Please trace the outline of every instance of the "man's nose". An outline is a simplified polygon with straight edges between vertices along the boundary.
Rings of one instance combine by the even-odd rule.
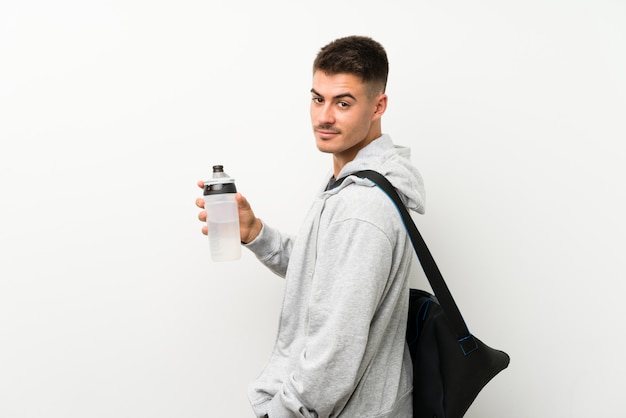
[[[321,107],[321,108],[318,115],[318,122],[321,124],[333,124],[335,119],[334,116],[334,112],[331,105],[330,104],[326,104]]]

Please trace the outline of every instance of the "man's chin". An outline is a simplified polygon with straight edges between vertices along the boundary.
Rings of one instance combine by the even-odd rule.
[[[319,139],[321,138],[316,138],[316,145],[319,151],[325,153],[333,153],[333,148],[329,140]]]

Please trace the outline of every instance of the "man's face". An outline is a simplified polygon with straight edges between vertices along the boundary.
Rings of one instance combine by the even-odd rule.
[[[381,135],[379,120],[386,106],[386,97],[383,93],[371,99],[367,94],[367,87],[360,78],[351,74],[342,74],[328,75],[321,71],[316,71],[313,76],[312,98],[310,111],[312,124],[318,149],[323,152],[332,153],[336,159],[342,160],[343,164],[352,160],[359,150]]]

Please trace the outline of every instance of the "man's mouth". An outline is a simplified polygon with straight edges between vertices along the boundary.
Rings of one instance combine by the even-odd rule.
[[[315,129],[318,135],[321,139],[329,139],[339,134],[341,132],[335,129],[331,129],[319,127]]]

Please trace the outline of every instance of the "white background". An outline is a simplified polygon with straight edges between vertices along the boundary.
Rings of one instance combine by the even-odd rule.
[[[212,164],[223,164],[266,223],[295,232],[332,161],[315,149],[308,116],[311,63],[320,46],[342,35],[370,35],[385,45],[390,58],[389,107],[382,128],[399,144],[408,145],[427,185],[427,212],[418,223],[472,331],[484,341],[511,354],[511,365],[485,388],[467,414],[467,418],[626,417],[624,341],[625,247],[626,3],[620,0],[420,1],[416,2],[326,1],[303,3],[283,1],[61,1],[2,0],[0,12],[0,418],[252,417],[246,386],[261,370],[274,342],[283,284],[246,251],[239,262],[212,263],[193,200],[201,193],[195,181],[209,177]]]

